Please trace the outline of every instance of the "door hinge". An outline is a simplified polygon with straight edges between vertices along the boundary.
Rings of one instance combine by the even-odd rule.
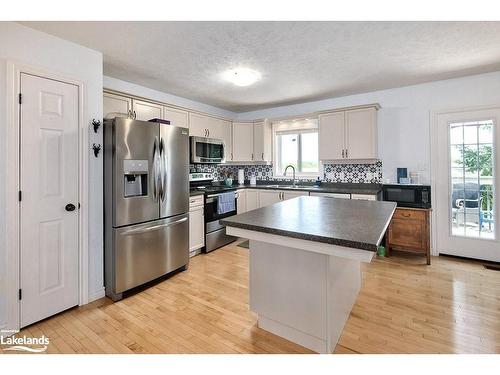
[[[22,191],[19,191],[18,194],[18,201],[22,201]]]
[[[22,104],[22,95],[20,92],[18,95],[18,103],[21,104]]]
[[[18,296],[19,300],[22,300],[22,289],[19,289],[18,292]]]

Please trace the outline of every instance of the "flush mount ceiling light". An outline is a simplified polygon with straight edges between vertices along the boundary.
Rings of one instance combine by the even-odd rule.
[[[237,86],[248,86],[253,84],[262,78],[260,72],[247,68],[237,68],[235,69],[229,70],[223,73],[222,75],[224,79],[232,83]]]

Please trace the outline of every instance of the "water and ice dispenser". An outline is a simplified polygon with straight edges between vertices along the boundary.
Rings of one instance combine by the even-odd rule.
[[[124,197],[128,198],[129,197],[144,196],[148,195],[148,160],[124,160],[123,163],[124,177],[123,175],[124,183]]]

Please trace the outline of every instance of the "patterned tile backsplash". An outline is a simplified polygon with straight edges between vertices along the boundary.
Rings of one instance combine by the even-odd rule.
[[[331,182],[360,183],[382,183],[382,160],[372,164],[323,164],[323,172],[322,181]],[[199,172],[213,173],[215,180],[223,180],[229,173],[235,179],[237,179],[238,173],[238,169],[244,169],[245,179],[249,180],[251,175],[255,175],[258,180],[264,180],[283,179],[283,176],[273,176],[273,165],[243,165],[221,164],[217,165],[211,164],[197,164],[191,165],[191,169],[194,169]],[[304,180],[306,181],[315,181],[317,177]],[[286,178],[284,180],[292,180]]]

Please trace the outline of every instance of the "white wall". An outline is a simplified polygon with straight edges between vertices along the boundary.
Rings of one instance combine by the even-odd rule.
[[[379,155],[383,163],[383,173],[384,179],[389,178],[394,182],[397,167],[407,167],[411,171],[419,171],[422,176],[422,183],[430,183],[430,112],[435,110],[500,104],[500,72],[489,73],[404,87],[293,105],[277,107],[238,114],[238,120],[243,120],[263,118],[273,118],[298,115],[331,109],[378,102],[382,106],[378,116],[379,138]]]
[[[98,52],[26,27],[12,22],[0,22],[0,328],[6,315],[4,280],[6,261],[5,229],[6,225],[5,208],[6,210],[5,161],[6,143],[5,145],[6,127],[14,124],[6,124],[6,88],[7,60],[39,68],[48,71],[52,71],[64,76],[84,82],[85,88],[84,98],[86,105],[84,109],[84,122],[89,124],[93,118],[102,119],[102,54]],[[89,283],[88,288],[90,297],[99,295],[102,291],[103,285],[103,244],[102,221],[102,158],[97,159],[90,155],[90,144],[95,143],[102,143],[102,131],[97,136],[89,129],[89,198],[90,202],[89,213]]]
[[[216,116],[234,120],[237,114],[233,112],[222,109],[206,104],[195,101],[177,96],[168,93],[155,90],[129,82],[117,79],[112,77],[104,76],[104,88],[117,91],[144,98],[165,103],[190,109],[190,110],[202,112]]]

